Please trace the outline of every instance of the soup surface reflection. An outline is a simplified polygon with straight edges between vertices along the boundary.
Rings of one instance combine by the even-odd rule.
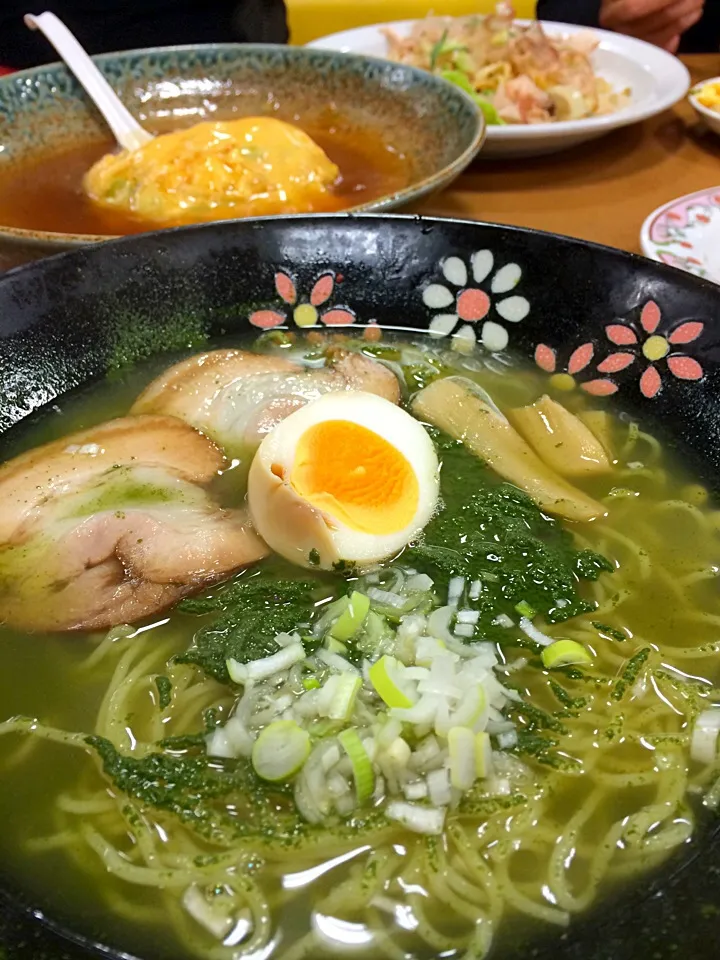
[[[147,221],[125,210],[108,208],[93,202],[83,189],[83,179],[92,166],[107,154],[118,149],[112,138],[103,138],[39,155],[32,160],[8,167],[0,181],[0,223],[10,227],[51,232],[96,235],[124,235],[144,232],[153,228]],[[283,115],[283,119],[307,133],[340,170],[339,179],[327,193],[313,200],[311,212],[335,212],[364,204],[406,188],[413,179],[414,161],[393,144],[384,142],[378,132],[347,123],[330,108],[320,119],[306,124],[301,116]],[[157,134],[188,127],[203,117],[185,117],[179,121],[156,117],[145,122],[146,129]],[[236,120],[237,114],[220,110],[212,114],[212,120]],[[266,204],[256,214],[288,212],[281,205],[271,211]],[[183,221],[181,217],[163,222],[162,226],[173,226]]]
[[[486,447],[483,458],[436,427],[428,428],[440,462],[440,504],[422,534],[393,559],[366,569],[351,564],[301,569],[275,555],[140,625],[116,624],[109,632],[31,635],[4,626],[0,634],[0,807],[2,860],[44,909],[131,952],[157,959],[338,957],[347,948],[355,958],[510,957],[518,938],[564,928],[612,889],[659,867],[693,835],[720,800],[717,738],[702,733],[718,714],[720,511],[643,426],[615,415],[581,392],[554,392],[552,380],[507,356],[453,352],[431,341],[343,339],[340,347],[386,364],[400,378],[401,406],[437,423],[447,415],[425,392],[449,377],[486,411],[505,447]],[[182,357],[161,357],[111,381],[91,385],[43,411],[4,438],[5,457],[128,412],[148,383]],[[599,467],[560,478],[571,457],[549,466],[547,449],[517,413],[544,398],[545,409],[597,451]],[[318,372],[333,335],[296,336],[275,332],[239,346]],[[541,510],[519,489],[542,474],[599,516],[574,522]],[[243,505],[253,447],[239,444],[211,492],[226,508]],[[520,432],[532,447],[538,474],[506,482]],[[269,755],[259,745],[269,728],[285,732]],[[293,744],[308,743],[283,767]]]

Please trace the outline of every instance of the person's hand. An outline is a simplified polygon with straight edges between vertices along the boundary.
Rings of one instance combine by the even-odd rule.
[[[643,39],[674,53],[679,46],[681,35],[699,20],[703,12],[704,0],[601,0],[600,25],[604,28]]]

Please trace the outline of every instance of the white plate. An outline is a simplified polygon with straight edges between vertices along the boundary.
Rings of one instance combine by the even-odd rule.
[[[686,68],[677,58],[654,46],[633,38],[596,29],[599,45],[592,58],[595,71],[617,89],[631,88],[631,102],[627,107],[611,115],[580,120],[537,125],[509,125],[501,127],[488,127],[487,140],[480,157],[507,157],[536,156],[556,152],[599,137],[615,129],[633,124],[666,110],[687,95],[691,79]],[[387,57],[387,42],[381,31],[385,27],[390,27],[401,37],[407,36],[417,21],[409,20],[363,27],[331,35],[312,42],[309,47],[382,57]],[[543,22],[543,27],[550,36],[570,35],[585,29],[566,24]],[[528,24],[528,20],[518,20],[519,24]]]
[[[673,200],[656,209],[645,221],[641,230],[641,244],[644,254],[649,258],[675,267],[698,276],[720,283],[720,186],[713,188],[708,188]]]

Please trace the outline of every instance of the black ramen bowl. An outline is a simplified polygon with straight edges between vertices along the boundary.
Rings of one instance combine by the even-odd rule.
[[[300,324],[365,326],[372,321],[389,328],[475,338],[491,350],[509,347],[566,385],[605,398],[608,405],[640,416],[664,443],[674,448],[715,494],[720,486],[720,288],[670,268],[614,250],[546,234],[487,224],[385,216],[334,216],[223,223],[132,238],[72,252],[9,273],[0,279],[0,432],[66,392],[148,356],[197,344],[205,337]],[[720,939],[720,836],[711,823],[660,871],[608,895],[597,909],[578,918],[566,932],[549,931],[514,954],[529,960],[672,960],[682,953],[697,960],[716,958]],[[26,896],[0,862],[0,958],[8,960],[87,960],[92,957],[129,958],[121,943],[108,943],[102,929],[72,929],[72,922]],[[291,277],[297,296],[288,296],[289,283],[276,281],[281,272]]]

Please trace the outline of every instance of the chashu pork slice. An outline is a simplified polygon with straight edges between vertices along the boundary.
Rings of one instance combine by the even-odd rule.
[[[0,500],[3,504],[3,540],[0,544],[0,619],[16,628],[30,631],[102,629],[154,615],[178,600],[266,556],[268,549],[253,529],[244,510],[223,510],[205,488],[225,462],[213,443],[186,424],[172,418],[138,417],[107,423],[30,452],[0,468]],[[29,487],[22,496],[22,464]]]
[[[300,407],[330,392],[349,390],[371,392],[398,404],[400,397],[399,384],[395,375],[384,365],[355,351],[332,347],[328,352],[325,366],[311,369],[284,358],[231,349],[217,350],[191,357],[168,369],[147,387],[134,404],[130,414],[161,414],[179,417],[213,439],[230,455],[235,456],[254,451],[264,436],[278,423]]]

